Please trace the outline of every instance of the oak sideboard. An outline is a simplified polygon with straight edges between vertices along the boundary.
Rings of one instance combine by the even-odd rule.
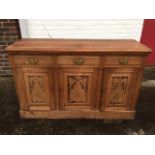
[[[151,52],[151,49],[141,44],[134,40],[111,40],[89,39],[21,39],[10,45],[7,49],[12,66],[20,108],[20,114],[21,118],[45,118],[49,119],[70,118],[113,119],[134,119],[136,106],[136,102],[138,95],[146,59],[147,55]]]

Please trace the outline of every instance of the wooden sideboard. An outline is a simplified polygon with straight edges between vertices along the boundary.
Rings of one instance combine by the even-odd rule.
[[[134,119],[135,113],[136,102],[138,95],[144,68],[146,57],[152,50],[134,40],[97,40],[75,39],[21,39],[10,45],[7,49],[12,66],[19,101],[21,118],[46,118],[50,119],[67,118],[80,118],[103,119]]]

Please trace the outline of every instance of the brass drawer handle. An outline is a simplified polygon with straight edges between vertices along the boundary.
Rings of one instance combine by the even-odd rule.
[[[75,58],[77,59],[73,59],[75,60],[73,61],[75,65],[80,65],[84,64],[84,59],[82,58]]]
[[[122,59],[118,61],[120,62],[119,63],[122,65],[127,65],[128,63],[128,59]]]
[[[29,58],[28,62],[29,62],[30,65],[37,65],[39,63],[39,59],[35,58]]]

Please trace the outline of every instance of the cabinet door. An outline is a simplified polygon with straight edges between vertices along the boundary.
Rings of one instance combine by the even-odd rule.
[[[45,68],[34,68],[36,69],[30,68],[22,68],[22,73],[24,81],[25,88],[27,101],[28,105],[28,109],[31,110],[50,110],[53,106],[54,102],[53,97],[53,91],[50,91],[50,86],[52,89],[52,77],[50,77],[50,72]],[[51,81],[50,83],[49,78],[49,76]]]
[[[136,71],[133,70],[135,69],[108,69],[104,71],[103,92],[102,90],[102,102],[101,100],[102,111],[114,110],[125,111],[129,109],[130,105],[133,100],[132,100],[134,93],[134,89],[135,91],[137,83],[136,85],[135,77]]]
[[[64,110],[79,109],[93,109],[94,107],[94,100],[95,90],[96,72],[94,69],[78,68],[63,68],[59,70],[59,78],[60,76],[59,82],[60,94],[61,98],[60,105],[61,103],[60,108]]]

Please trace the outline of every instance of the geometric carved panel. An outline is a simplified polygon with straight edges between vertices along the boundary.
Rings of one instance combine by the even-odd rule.
[[[67,89],[68,93],[68,103],[86,103],[88,100],[88,85],[89,77],[87,76],[67,76],[68,90]]]
[[[114,76],[116,77],[112,77],[112,82],[111,80],[112,84],[110,90],[110,99],[109,104],[114,105],[119,105],[124,103],[125,95],[126,97],[127,90],[128,80],[129,82],[128,76]]]
[[[27,87],[29,87],[30,97],[32,103],[44,103],[46,102],[45,87],[44,80],[43,76],[34,75],[32,76],[33,75],[30,76],[29,74],[28,78],[28,82],[29,86]]]

